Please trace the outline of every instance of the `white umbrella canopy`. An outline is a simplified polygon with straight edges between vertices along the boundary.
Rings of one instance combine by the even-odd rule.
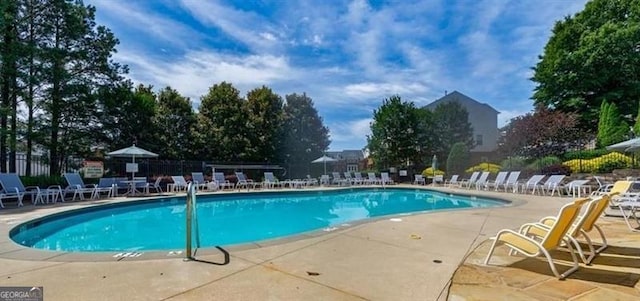
[[[135,157],[141,158],[145,158],[158,157],[159,155],[154,153],[138,147],[133,144],[132,146],[114,151],[107,153],[107,155],[115,157],[132,157],[133,161],[135,162]]]
[[[640,149],[640,137],[638,137],[614,144],[606,147],[606,149],[610,150],[619,151],[624,151],[628,152],[635,151],[639,149]]]
[[[132,157],[132,163],[135,163],[135,157],[142,158],[147,158],[158,157],[159,155],[155,153],[146,150],[138,147],[133,144],[132,146],[114,151],[107,153],[107,155],[115,157]],[[135,174],[136,173],[132,173],[132,180]]]
[[[323,163],[324,165],[324,173],[326,176],[326,163],[329,162],[335,162],[339,160],[333,158],[326,155],[323,155],[323,156],[319,158],[312,161],[311,163]]]

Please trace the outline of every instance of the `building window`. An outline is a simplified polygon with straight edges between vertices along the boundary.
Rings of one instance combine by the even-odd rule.
[[[357,172],[358,170],[358,165],[356,164],[350,164],[348,165],[347,166],[347,172]]]
[[[476,135],[476,145],[478,146],[482,146],[483,144],[483,135]]]

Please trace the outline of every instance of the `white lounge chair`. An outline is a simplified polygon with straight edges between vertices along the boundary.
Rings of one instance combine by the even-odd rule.
[[[393,185],[394,183],[394,181],[392,180],[387,172],[382,172],[381,174],[381,178],[380,180],[382,185]]]
[[[417,174],[415,175],[414,184],[417,185],[426,185],[426,181],[423,175],[421,174]]]
[[[340,186],[350,184],[350,182],[346,179],[342,178],[339,172],[332,172],[333,179],[332,177],[331,183],[332,185],[336,185]]]
[[[484,188],[487,182],[490,172],[482,172],[482,173],[475,183],[472,183],[475,185],[476,189],[476,190],[480,190],[480,188]]]
[[[103,187],[98,187],[94,184],[89,184],[85,185],[81,177],[78,173],[65,173],[64,177],[68,184],[68,185],[65,189],[64,194],[73,192],[72,202],[78,196],[80,200],[84,200],[84,195],[89,194],[91,199],[98,199],[100,192],[107,191],[113,188]]]
[[[370,184],[368,178],[363,178],[361,173],[359,172],[354,172],[354,180],[358,183],[362,184],[362,185],[366,184]]]
[[[505,181],[509,172],[505,171],[502,171],[497,174],[496,178],[492,181],[487,181],[484,188],[488,190],[489,188],[493,188],[497,191],[499,186],[503,184]]]
[[[184,191],[186,192],[188,185],[188,183],[184,177],[185,176],[171,176],[173,183],[168,185],[168,191],[175,192],[179,192]]]
[[[459,176],[459,175],[455,174],[457,175],[452,175],[450,179],[449,180],[445,180],[444,185],[445,187],[449,186],[449,187],[454,185],[458,185],[460,184],[458,180]]]
[[[363,184],[360,181],[351,176],[351,172],[344,172],[344,177],[346,180],[346,181],[352,185],[358,185]]]
[[[557,192],[559,197],[560,196],[560,192],[561,184],[562,181],[565,177],[565,175],[551,175],[540,187],[543,193],[545,194],[550,192],[551,197],[552,196]]]
[[[218,188],[223,190],[226,188],[233,189],[235,185],[228,180],[227,180],[223,172],[214,172],[214,182]]]
[[[0,192],[0,208],[5,208],[2,199],[6,199],[13,198],[17,199],[17,203],[18,207],[23,206],[23,199],[25,195],[30,195],[34,205],[38,203],[44,203],[46,198],[47,203],[51,200],[52,202],[56,202],[58,197],[63,198],[62,189],[59,185],[50,186],[46,189],[42,189],[36,186],[31,186],[25,187],[17,174],[13,173],[0,173],[0,184],[3,188]]]
[[[473,172],[469,179],[463,180],[460,183],[460,187],[462,187],[466,186],[466,188],[470,188],[472,184],[473,186],[477,180],[480,173],[481,172],[476,171],[474,172]]]
[[[191,173],[192,177],[192,183],[197,186],[195,188],[203,190],[207,189],[211,188],[211,189],[215,190],[216,187],[204,178],[204,174],[201,172],[193,172]]]
[[[537,191],[540,192],[541,187],[539,184],[541,180],[546,176],[542,175],[533,175],[528,181],[520,185],[520,191],[521,193],[525,193],[531,190],[532,194],[535,194]]]
[[[380,184],[382,183],[380,178],[376,178],[378,177],[373,172],[369,172],[368,175],[368,179],[369,183],[374,185],[376,184]]]
[[[265,188],[270,188],[272,189],[278,187],[282,188],[283,184],[283,182],[281,182],[274,176],[273,172],[264,172],[264,180],[262,183],[262,187]]]
[[[261,183],[257,183],[252,180],[253,179],[248,179],[244,174],[243,172],[235,172],[235,174],[238,180],[235,187],[236,189],[240,189],[243,187],[247,189],[251,188],[250,187],[255,189],[256,187],[260,186]]]
[[[511,189],[513,193],[516,193],[518,190],[519,181],[518,183],[519,176],[521,172],[519,171],[511,171],[508,176],[506,180],[503,184],[498,186],[497,191],[500,186],[502,186],[503,187],[505,192],[509,189]]]

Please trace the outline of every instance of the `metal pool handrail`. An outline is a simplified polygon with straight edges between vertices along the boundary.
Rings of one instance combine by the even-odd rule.
[[[196,195],[196,185],[193,183],[189,183],[187,187],[186,204],[186,256],[185,260],[194,260],[192,249],[192,235],[193,233],[192,228],[195,227],[196,243],[196,248],[200,248],[199,229],[197,219],[197,211],[196,204],[197,206]]]

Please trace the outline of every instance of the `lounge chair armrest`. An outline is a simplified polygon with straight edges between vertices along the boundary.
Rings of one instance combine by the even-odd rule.
[[[529,223],[522,225],[519,231],[520,234],[531,238],[541,239],[543,237],[551,230],[551,226],[541,223]]]
[[[62,189],[60,185],[50,185],[52,186],[48,186],[47,189],[54,189],[62,191]]]
[[[25,191],[28,191],[35,190],[39,192],[40,191],[40,187],[38,186],[26,186],[25,189]],[[16,191],[19,192],[17,189],[16,187]]]
[[[547,226],[548,226],[556,221],[556,217],[554,216],[548,216],[546,217],[542,217],[544,218],[540,219],[539,223],[543,224]]]

